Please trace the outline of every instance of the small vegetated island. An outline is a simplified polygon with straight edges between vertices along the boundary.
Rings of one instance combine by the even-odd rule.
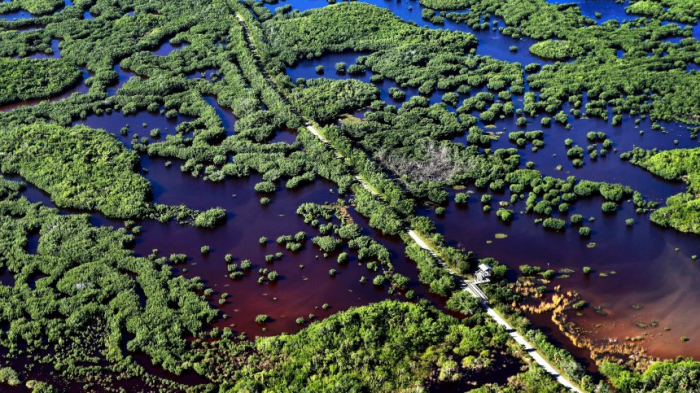
[[[592,280],[593,269],[583,265],[557,271],[533,265],[512,266],[451,238],[444,225],[475,209],[503,230],[494,239],[507,239],[510,227],[529,225],[547,241],[572,241],[596,248],[595,216],[584,216],[592,202],[598,215],[630,214],[619,232],[643,222],[672,231],[700,234],[700,148],[693,147],[700,127],[700,44],[697,34],[700,3],[693,0],[638,0],[619,5],[620,18],[602,22],[584,15],[577,5],[541,0],[488,0],[330,1],[312,9],[299,0],[148,0],[13,0],[0,3],[0,370],[0,385],[39,391],[477,391],[565,391],[568,385],[582,391],[695,391],[700,388],[700,363],[691,358],[650,356],[637,339],[604,342],[590,338],[571,316],[594,308],[562,279],[578,274]],[[655,201],[622,180],[594,181],[580,174],[614,159],[686,188]],[[579,128],[590,118],[624,133],[644,134],[639,125],[648,124],[662,139],[671,126],[683,130],[684,148],[618,147],[619,134]],[[338,309],[321,298],[313,313],[282,313],[271,304],[301,295],[291,282],[305,290],[340,292],[353,300]],[[528,44],[526,53],[499,58],[479,39],[488,29],[500,46]],[[153,239],[153,233],[192,233],[198,253],[187,255],[177,240]],[[528,321],[528,315],[551,312],[551,326],[564,332],[554,340]],[[237,203],[207,204],[200,188],[222,193]],[[262,218],[275,211],[277,223],[244,222],[252,210]],[[499,323],[503,317],[534,349],[523,346]],[[553,376],[530,356],[536,350],[559,375]],[[244,245],[232,235],[250,231],[259,239]],[[257,288],[268,303],[242,300]],[[312,61],[311,72],[291,78]],[[569,133],[555,147],[556,133]],[[696,338],[676,338],[679,346]],[[318,186],[331,190],[319,197]]]

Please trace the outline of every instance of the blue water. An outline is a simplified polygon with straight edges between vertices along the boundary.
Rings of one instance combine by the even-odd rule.
[[[51,45],[51,53],[39,52],[34,53],[30,53],[25,57],[35,59],[60,58],[61,58],[61,54],[59,46],[61,41],[57,40],[52,40]],[[15,59],[19,59],[23,57],[19,56],[20,55],[12,57]]]
[[[700,40],[700,23],[695,24],[695,25],[684,24],[676,22],[662,22],[662,25],[671,24],[671,23],[676,24],[682,28],[691,27],[692,29],[692,37],[696,39],[696,40]]]
[[[217,114],[222,121],[222,125],[226,131],[226,136],[232,136],[234,133],[234,126],[236,119],[231,110],[220,106],[216,98],[209,96],[205,96],[204,99],[208,104],[214,107]]]
[[[6,20],[9,21],[13,21],[23,19],[28,19],[33,18],[33,15],[26,11],[22,10],[6,14],[0,14],[0,19]]]
[[[167,119],[159,113],[151,113],[147,111],[141,111],[135,114],[125,115],[120,111],[113,111],[108,114],[87,116],[87,118],[75,121],[72,125],[85,125],[94,128],[103,129],[117,137],[128,149],[131,149],[131,140],[136,136],[140,139],[145,136],[152,142],[165,139],[169,135],[175,135],[177,125],[184,121],[190,121],[194,119],[184,116],[179,116],[173,119]],[[156,137],[150,137],[150,131],[157,128],[160,132],[160,136]],[[125,135],[121,133],[123,126],[129,129]]]
[[[581,11],[582,15],[594,20],[599,24],[601,24],[611,20],[615,20],[621,22],[625,20],[634,19],[638,18],[638,16],[626,14],[625,9],[628,4],[627,0],[624,4],[617,3],[613,0],[548,0],[549,3],[554,4],[576,4]],[[601,18],[596,18],[596,12],[601,13]]]
[[[114,68],[114,71],[118,73],[118,78],[117,82],[113,85],[107,88],[107,92],[109,96],[116,95],[116,93],[131,77],[136,75],[122,69],[120,65],[117,64]]]
[[[56,39],[51,42],[52,53],[51,54],[41,53],[37,53],[31,56],[31,58],[39,59],[46,58],[61,58],[61,52],[59,47],[60,43],[60,41]]]
[[[530,63],[548,63],[548,61],[537,57],[528,52],[528,48],[537,41],[526,37],[515,39],[492,30],[476,31],[464,24],[454,22],[446,19],[444,25],[437,25],[422,19],[421,14],[421,6],[417,1],[405,2],[400,2],[380,0],[360,0],[363,2],[387,9],[405,21],[412,22],[418,26],[427,28],[457,31],[473,34],[478,40],[477,54],[491,57],[508,62],[519,62],[524,65]],[[294,10],[304,11],[329,5],[325,0],[287,0],[275,5],[265,4],[272,12],[276,8],[286,4],[291,4]],[[499,26],[506,26],[501,18],[498,20]],[[510,46],[515,46],[518,51],[511,51]],[[493,21],[499,19],[492,16]]]
[[[548,127],[543,127],[540,122],[543,114],[533,118],[527,115],[528,123],[523,127],[514,126],[516,115],[495,122],[494,126],[488,127],[480,122],[479,126],[485,131],[495,133],[499,138],[491,143],[492,149],[509,148],[518,148],[522,163],[533,161],[535,168],[547,176],[562,178],[572,175],[580,179],[625,184],[640,192],[646,197],[661,203],[669,196],[682,192],[686,188],[681,182],[667,182],[620,159],[619,154],[640,147],[647,149],[669,150],[675,148],[700,148],[700,141],[690,138],[690,134],[684,125],[661,123],[666,129],[666,133],[651,130],[652,123],[648,118],[637,125],[629,116],[625,116],[620,126],[614,126],[600,118],[578,119],[571,122],[572,127],[569,131],[562,125],[554,122]],[[607,155],[592,160],[588,153],[584,153],[584,166],[576,169],[571,160],[566,158],[567,149],[565,139],[572,139],[575,144],[585,149],[591,144],[586,137],[587,131],[602,131],[613,143],[613,149],[607,151]],[[523,148],[519,147],[508,139],[508,133],[516,131],[533,131],[541,129],[544,133],[544,147],[534,151],[529,143]],[[454,142],[466,144],[466,135],[453,139]],[[596,145],[596,151],[602,150],[602,143]],[[568,111],[568,104],[563,110]],[[556,168],[561,164],[561,169]]]
[[[189,46],[189,45],[190,44],[186,43],[175,45],[171,44],[170,41],[166,41],[158,47],[153,53],[158,56],[166,56],[170,54],[172,52],[183,48]]]

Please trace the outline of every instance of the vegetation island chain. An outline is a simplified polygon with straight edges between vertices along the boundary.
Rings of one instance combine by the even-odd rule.
[[[700,0],[3,0],[0,11],[0,391],[75,392],[700,392],[700,261]]]

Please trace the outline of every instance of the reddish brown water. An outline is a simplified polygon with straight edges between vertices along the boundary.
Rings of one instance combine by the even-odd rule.
[[[268,206],[261,206],[253,187],[262,178],[257,175],[242,179],[231,179],[218,183],[207,182],[179,171],[180,162],[174,159],[171,167],[165,167],[165,159],[142,156],[141,167],[147,170],[146,177],[153,183],[153,202],[169,204],[185,204],[198,210],[221,206],[228,210],[228,220],[224,225],[212,230],[148,221],[136,222],[143,227],[134,249],[137,255],[145,256],[158,248],[160,256],[183,252],[189,256],[185,264],[175,267],[175,274],[201,278],[205,285],[214,289],[210,304],[222,312],[211,327],[231,327],[237,333],[246,333],[247,337],[263,336],[297,332],[305,326],[296,324],[296,318],[303,317],[308,321],[311,313],[318,320],[353,306],[364,305],[389,298],[404,299],[402,294],[388,295],[386,286],[374,286],[371,281],[375,274],[358,261],[354,251],[343,249],[351,255],[349,263],[340,266],[336,261],[338,251],[326,257],[309,241],[299,252],[291,252],[276,244],[276,237],[304,231],[311,237],[319,233],[296,214],[297,206],[306,202],[326,203],[337,201],[337,188],[329,181],[319,180],[297,190],[280,187]],[[404,257],[404,245],[398,237],[384,237],[370,230],[365,218],[353,213],[353,218],[366,229],[364,233],[378,239],[390,250],[396,271],[412,278],[409,289],[439,305],[444,301],[428,293],[426,287],[418,283],[416,266]],[[105,126],[108,131],[118,134],[122,125],[148,123],[149,127],[173,127],[177,125],[160,116],[142,112],[134,116],[124,116],[119,113],[91,117],[79,123],[96,127]],[[224,257],[228,252],[234,256],[234,264],[249,258],[254,266],[243,278],[235,280],[228,278]],[[163,372],[143,357],[137,357],[135,361],[160,377],[190,384],[202,383],[195,375],[176,377]],[[29,199],[54,207],[47,195],[30,185],[23,194]],[[275,283],[257,284],[259,267],[277,271],[280,276]],[[488,378],[504,382],[515,366],[509,363]],[[94,225],[123,226],[122,222],[108,219],[98,214],[91,214]],[[283,258],[272,263],[265,262],[264,255],[284,252]],[[267,314],[271,320],[263,326],[253,320],[257,314]],[[281,139],[290,139],[296,135],[287,131],[280,131]],[[204,245],[211,246],[210,254],[202,255],[199,248]],[[39,236],[30,238],[30,251],[38,244]],[[229,294],[225,304],[219,305],[218,301],[222,293]],[[264,247],[257,242],[262,235],[270,239]],[[2,274],[1,279],[9,283],[12,275]],[[336,277],[329,276],[329,269],[337,269]],[[363,275],[371,282],[362,285],[360,279]],[[331,306],[327,311],[320,308],[325,302]],[[140,380],[133,380],[134,386],[141,386]],[[62,211],[67,214],[79,211]]]
[[[258,175],[215,183],[195,178],[178,170],[182,162],[142,156],[141,165],[153,186],[153,202],[174,205],[184,204],[192,208],[202,210],[219,206],[228,210],[227,222],[222,226],[212,230],[149,221],[139,222],[143,232],[138,238],[135,248],[137,255],[147,255],[157,248],[161,255],[184,253],[190,256],[187,263],[176,268],[176,273],[191,277],[198,276],[215,291],[211,301],[228,319],[219,319],[214,325],[220,328],[235,325],[235,330],[252,336],[294,332],[302,328],[294,321],[298,317],[315,314],[319,319],[344,309],[402,295],[389,296],[385,288],[359,282],[362,275],[370,280],[375,274],[359,263],[353,251],[345,249],[352,257],[347,265],[337,265],[337,251],[326,259],[310,242],[298,252],[291,252],[276,244],[276,237],[304,231],[310,236],[318,235],[317,231],[296,214],[296,208],[304,202],[333,203],[338,199],[337,189],[331,182],[319,180],[297,190],[290,190],[280,186],[267,207],[259,204],[260,194],[254,193],[253,186],[263,179]],[[163,116],[144,112],[128,116],[115,112],[109,115],[93,116],[75,123],[106,129],[127,145],[135,133],[145,137],[152,128],[160,128],[163,135],[172,133],[181,119],[166,120]],[[413,278],[409,288],[438,304],[443,300],[429,294],[415,279],[417,272],[414,264],[405,258],[404,245],[399,237],[385,237],[371,230],[363,217],[353,213],[354,219],[364,227],[367,234],[379,239],[390,250],[396,271]],[[250,258],[254,268],[242,279],[234,280],[228,278],[224,256],[231,252],[235,263]],[[276,283],[257,284],[260,267],[276,271],[281,275]],[[42,201],[53,207],[47,196],[30,186],[24,194],[32,201]],[[93,222],[98,225],[122,226],[121,222],[93,214]],[[296,136],[292,131],[280,130],[274,141],[292,142]],[[257,314],[268,314],[272,320],[265,330],[253,320]],[[272,263],[265,262],[264,255],[279,252],[285,253],[283,258]],[[217,303],[221,293],[230,294],[222,307]],[[210,254],[202,255],[199,248],[204,245],[211,246]],[[122,136],[119,130],[128,123],[130,131],[127,136]],[[269,240],[265,246],[259,245],[258,239],[265,235]],[[319,307],[327,302],[331,307],[326,312]],[[339,273],[331,278],[329,269],[336,269]],[[209,102],[225,113],[214,100]],[[167,160],[173,162],[169,168],[165,164]]]
[[[673,328],[661,337],[648,338],[644,343],[651,354],[664,357],[700,355],[700,342],[691,338],[700,326],[700,322],[691,311],[700,299],[700,291],[694,283],[700,268],[689,256],[700,253],[700,246],[695,235],[685,235],[658,227],[643,217],[638,217],[634,228],[626,228],[624,220],[629,217],[636,217],[629,202],[615,215],[603,215],[600,211],[601,198],[578,202],[570,213],[596,217],[596,221],[589,224],[594,232],[591,239],[581,239],[575,229],[569,228],[563,233],[550,233],[533,224],[534,215],[520,216],[512,224],[504,224],[495,219],[494,213],[484,213],[478,200],[475,196],[466,208],[450,205],[444,218],[436,217],[440,230],[454,244],[458,243],[483,255],[492,256],[514,269],[523,264],[536,265],[546,269],[570,268],[576,271],[570,278],[555,280],[565,290],[577,290],[591,306],[603,306],[608,316],[602,317],[590,309],[585,309],[583,317],[574,317],[575,321],[595,332],[593,336],[599,338],[611,337],[619,339],[651,333],[662,333],[665,326]],[[654,319],[659,322],[659,329],[638,329],[636,322],[651,323]],[[535,326],[542,325],[552,327],[549,317],[534,318]],[[588,276],[581,273],[582,266],[590,266],[594,272]],[[678,345],[680,336],[690,336],[692,341]],[[495,239],[495,233],[506,233],[507,239]],[[589,241],[596,242],[595,248],[587,248]],[[617,274],[600,277],[600,273],[612,272]],[[505,198],[497,196],[494,205]],[[631,306],[641,304],[639,311]],[[596,324],[603,324],[602,328],[594,329]]]

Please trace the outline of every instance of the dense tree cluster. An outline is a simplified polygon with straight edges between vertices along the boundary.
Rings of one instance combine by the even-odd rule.
[[[24,10],[34,15],[39,15],[51,13],[65,4],[65,0],[13,0],[0,3],[0,14],[12,12],[19,10]]]
[[[635,20],[622,24],[612,23],[580,29],[563,40],[542,41],[532,46],[531,51],[540,56],[555,59],[576,58],[574,62],[545,65],[541,72],[528,76],[531,89],[540,92],[539,100],[526,96],[525,112],[532,115],[542,111],[553,114],[566,102],[573,104],[575,116],[599,116],[608,121],[607,107],[612,105],[615,116],[624,112],[634,115],[650,113],[653,119],[673,121],[680,120],[692,123],[697,121],[698,98],[700,93],[697,89],[697,75],[686,70],[687,64],[698,64],[700,44],[694,39],[683,40],[678,44],[664,42],[664,38],[690,35],[690,31],[682,29],[676,25],[664,25],[657,21]],[[583,107],[582,92],[587,92],[587,101]],[[620,50],[624,51],[624,56],[617,56]],[[614,124],[619,124],[619,120],[612,119]]]
[[[419,3],[423,6],[430,9],[437,10],[452,10],[463,9],[468,8],[471,2],[468,0],[420,0]]]
[[[668,37],[691,37],[692,28],[682,28],[674,24],[664,24],[660,20],[672,20],[693,24],[700,10],[690,1],[636,1],[627,8],[628,12],[658,17],[650,21],[645,18],[622,22],[612,21],[599,25],[582,16],[579,8],[568,5],[549,4],[546,0],[474,0],[469,2],[468,13],[448,13],[447,17],[457,22],[469,24],[473,28],[491,28],[490,18],[494,14],[502,18],[507,26],[498,28],[502,33],[517,38],[522,35],[541,40],[530,47],[530,51],[540,57],[557,60],[576,59],[570,63],[557,63],[545,66],[542,71],[529,76],[530,88],[541,93],[538,100],[526,98],[525,112],[533,115],[539,111],[554,113],[567,101],[573,104],[583,100],[575,98],[585,91],[588,95],[585,111],[587,115],[600,116],[607,120],[606,105],[613,105],[615,115],[625,111],[631,114],[650,113],[657,119],[672,121],[679,120],[697,123],[697,98],[700,94],[697,90],[696,76],[686,70],[688,64],[698,64],[698,41],[693,39],[685,39],[678,43],[665,42]],[[575,106],[577,116],[584,112]],[[497,28],[497,21],[493,21],[493,28]],[[618,56],[618,51],[624,52],[624,56]],[[435,1],[430,3],[449,4]],[[651,97],[653,104],[647,103]]]
[[[619,365],[608,362],[602,364],[600,370],[602,374],[609,378],[615,388],[621,391],[630,392],[661,392],[670,390],[677,391],[691,391],[700,385],[700,363],[691,359],[684,359],[680,356],[678,359],[659,362],[653,364],[641,374],[635,373]]]
[[[345,80],[334,80],[322,78],[308,80],[303,87],[298,88],[291,94],[291,101],[302,113],[307,118],[322,123],[330,123],[337,119],[340,114],[350,112],[367,106],[379,98],[379,91],[373,86],[353,79]]]
[[[632,0],[626,10],[627,13],[643,16],[658,18],[664,20],[675,21],[683,23],[695,23],[700,17],[700,4],[692,0]]]
[[[225,218],[225,210],[218,208],[201,213],[182,206],[157,205],[150,202],[151,183],[137,172],[139,161],[137,155],[125,149],[120,142],[103,130],[97,130],[82,126],[68,128],[48,123],[35,123],[28,126],[20,126],[7,129],[0,133],[0,172],[19,175],[40,189],[46,191],[58,207],[103,212],[107,217],[122,218],[156,218],[162,221],[176,219],[181,222],[192,222],[195,226],[212,227]]]
[[[680,149],[658,152],[654,150],[644,150],[637,147],[634,151],[624,154],[623,158],[628,158],[633,163],[667,180],[676,181],[684,180],[687,184],[687,192],[669,197],[666,201],[666,206],[660,208],[651,214],[651,220],[660,225],[673,228],[680,231],[700,234],[700,200],[697,196],[700,191],[700,149]]]
[[[23,59],[17,60],[0,58],[0,105],[21,101],[48,98],[61,93],[82,80],[82,74],[80,69],[60,59]]]
[[[476,40],[472,35],[444,30],[421,29],[399,19],[387,10],[370,5],[360,3],[356,4],[338,4],[296,15],[282,16],[267,21],[263,25],[271,39],[270,50],[275,57],[282,60],[283,64],[269,64],[272,73],[281,72],[284,65],[293,65],[300,59],[307,57],[317,57],[329,52],[340,52],[349,50],[374,52],[364,58],[362,64],[375,73],[394,80],[403,85],[419,87],[428,94],[436,88],[445,89],[455,88],[468,80],[467,71],[480,65],[478,59],[464,58],[464,54],[476,45]],[[519,69],[500,82],[504,84],[515,81],[522,83],[522,74]]]
[[[0,150],[3,154],[0,163],[2,172],[19,174],[25,179],[51,195],[53,201],[61,207],[103,211],[108,216],[122,218],[133,218],[144,214],[148,208],[148,199],[151,189],[150,183],[136,172],[138,161],[137,155],[125,149],[121,143],[102,130],[96,130],[81,126],[66,128],[51,124],[36,123],[35,125],[6,129],[0,135]]]
[[[560,38],[565,36],[574,29],[595,23],[593,21],[582,16],[580,10],[576,7],[572,7],[567,4],[553,4],[545,0],[468,0],[468,12],[448,13],[446,18],[465,23],[476,29],[490,29],[490,21],[494,15],[502,18],[506,26],[499,28],[503,33],[514,37],[527,36],[537,39]],[[439,3],[434,0],[430,3]]]

